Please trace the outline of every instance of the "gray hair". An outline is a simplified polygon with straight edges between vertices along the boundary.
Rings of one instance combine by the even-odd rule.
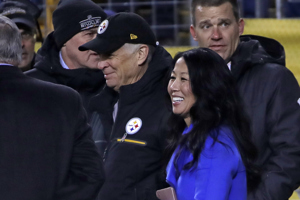
[[[126,48],[129,53],[130,51],[130,55],[131,54],[138,50],[143,44],[137,44],[125,43],[124,47]],[[149,52],[146,60],[145,63],[150,63],[151,60],[155,50],[155,47],[151,45],[147,45],[149,49]]]
[[[8,18],[2,15],[0,15],[0,62],[2,63],[6,63],[10,64],[17,65],[22,61],[22,41],[20,33],[18,28],[15,23]]]

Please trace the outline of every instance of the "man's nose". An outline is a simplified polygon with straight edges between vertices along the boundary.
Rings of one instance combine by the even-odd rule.
[[[21,42],[22,49],[23,48],[25,47],[24,39],[22,39]]]
[[[214,27],[213,30],[211,38],[214,40],[218,40],[222,38],[222,36],[221,32],[218,27]]]
[[[98,67],[101,71],[102,70],[107,66],[107,63],[104,59],[103,61],[99,61],[98,63]]]

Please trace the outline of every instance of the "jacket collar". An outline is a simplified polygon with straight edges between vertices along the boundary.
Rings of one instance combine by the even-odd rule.
[[[237,80],[242,77],[245,72],[254,66],[258,65],[262,65],[266,63],[276,63],[285,66],[285,54],[283,46],[280,43],[273,39],[259,36],[251,35],[244,35],[240,37],[240,42],[236,50],[231,59],[231,69],[232,73]]]
[[[65,69],[61,66],[60,61],[59,54],[59,50],[56,45],[52,31],[47,37],[44,42],[42,46],[37,53],[35,68],[39,69],[48,75],[53,77],[56,79],[57,83],[65,85],[77,90],[77,91],[82,90],[87,90],[92,92],[99,89],[99,88],[104,86],[105,82],[104,76],[101,70],[94,70],[86,68],[75,69],[69,70],[71,69]]]
[[[3,64],[1,65],[0,63],[0,79],[4,79],[12,77],[9,75],[18,75],[25,76],[19,68],[15,66]]]

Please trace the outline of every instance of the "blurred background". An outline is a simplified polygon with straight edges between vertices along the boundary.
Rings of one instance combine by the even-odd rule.
[[[300,80],[300,47],[300,0],[238,0],[241,9],[240,12],[246,23],[244,34],[254,34],[273,38],[277,40],[284,46],[286,53],[286,65],[295,75],[299,83]],[[178,52],[197,46],[190,35],[189,31],[190,23],[190,13],[189,15],[190,0],[92,0],[101,6],[109,14],[113,14],[117,12],[133,12],[142,16],[149,23],[157,37],[160,44],[165,47],[173,55]],[[34,3],[43,11],[38,20],[41,27],[41,32],[44,37],[53,30],[52,19],[52,14],[60,0],[30,0]],[[36,50],[40,47],[41,43],[36,43]]]

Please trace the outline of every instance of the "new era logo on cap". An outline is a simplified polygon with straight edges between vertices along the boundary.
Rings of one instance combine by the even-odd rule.
[[[130,38],[131,40],[139,38],[135,35],[133,34],[132,34],[130,34]]]

